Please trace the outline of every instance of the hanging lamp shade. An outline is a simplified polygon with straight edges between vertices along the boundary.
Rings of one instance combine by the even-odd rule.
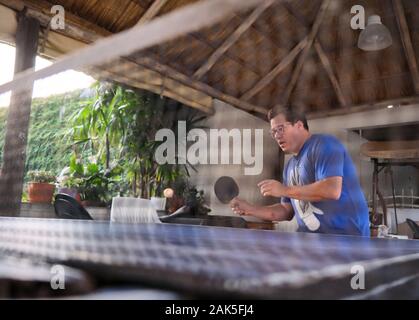
[[[390,33],[388,29],[382,24],[381,19],[378,15],[373,15],[368,18],[368,22],[366,28],[360,33],[358,41],[358,47],[363,50],[368,51],[376,51],[384,49],[392,45],[392,38]]]

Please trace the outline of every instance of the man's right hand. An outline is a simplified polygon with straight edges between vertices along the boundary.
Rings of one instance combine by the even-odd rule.
[[[246,215],[250,215],[263,220],[270,221],[280,221],[291,220],[294,214],[292,206],[290,203],[279,204],[279,203],[273,205],[267,206],[255,206],[251,204],[244,200],[238,198],[234,198],[230,203],[233,212],[241,216]]]
[[[237,198],[233,198],[235,199],[231,200],[230,205],[233,212],[239,215],[249,215],[254,211],[254,207],[251,204],[244,200]]]

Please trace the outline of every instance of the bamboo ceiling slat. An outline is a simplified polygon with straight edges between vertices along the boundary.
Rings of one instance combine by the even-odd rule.
[[[291,102],[299,100],[307,103],[307,108],[316,111],[326,109],[334,110],[339,107],[336,87],[341,86],[342,96],[348,99],[348,104],[359,105],[393,99],[410,97],[415,94],[413,83],[400,35],[392,0],[333,0],[327,10],[315,39],[320,44],[326,60],[321,63],[313,46],[310,50],[308,60],[304,62],[301,73],[290,98]],[[275,68],[310,31],[320,8],[321,0],[293,0],[283,4],[279,1],[262,13],[258,18],[215,63],[200,80],[206,85],[239,99]],[[226,41],[251,13],[253,9],[232,15],[227,19],[215,25],[152,48],[140,54],[146,56],[151,53],[159,62],[193,79],[193,74],[202,67],[211,55]],[[23,0],[0,0],[0,3],[38,3],[45,13],[45,3],[63,5],[69,13],[86,22],[87,31],[96,32],[101,28],[113,34],[135,26],[152,5],[154,0]],[[378,14],[393,36],[393,44],[390,48],[377,52],[365,52],[357,48],[357,42],[360,31],[351,29],[349,25],[351,17],[350,8],[355,4],[365,6],[367,15]],[[294,61],[251,97],[248,102],[268,109],[281,101],[295,66]],[[407,24],[410,34],[414,58],[419,62],[419,0],[402,0]],[[200,0],[169,0],[161,7],[156,16],[159,16]],[[88,28],[93,24],[97,26],[93,31]],[[327,73],[325,69],[325,61],[329,63]],[[336,77],[332,84],[332,70]],[[101,31],[100,36],[107,35]],[[11,4],[16,8],[20,6]]]

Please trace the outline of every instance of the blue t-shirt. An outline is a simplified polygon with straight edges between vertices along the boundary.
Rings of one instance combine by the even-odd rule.
[[[359,183],[353,163],[350,156],[344,146],[335,137],[328,135],[320,135],[314,134],[305,143],[297,156],[293,156],[286,165],[283,178],[284,184],[288,186],[301,186],[310,184],[330,177],[339,176],[343,178],[341,195],[338,200],[328,200],[316,202],[310,202],[282,197],[282,203],[291,203],[299,226],[298,231],[307,232],[369,236],[369,216],[367,203]]]

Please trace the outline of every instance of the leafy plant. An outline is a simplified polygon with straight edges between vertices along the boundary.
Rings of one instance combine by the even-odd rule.
[[[188,188],[184,191],[185,203],[185,204],[192,208],[194,215],[203,216],[207,215],[211,210],[205,204],[204,193],[203,189],[198,191],[196,187],[192,186],[194,187],[186,187]]]
[[[27,193],[27,188],[24,188],[24,189],[22,193],[22,203],[25,203],[29,202],[28,191]]]
[[[68,165],[73,150],[69,150],[64,138],[71,124],[68,120],[73,113],[80,109],[80,106],[84,104],[87,98],[82,96],[83,90],[77,90],[72,92],[59,95],[50,96],[46,98],[34,98],[32,102],[26,161],[26,172],[33,170],[51,171],[58,175],[60,169]],[[2,161],[2,156],[5,133],[5,127],[8,108],[0,108],[0,161]]]
[[[83,164],[74,154],[71,159],[69,167],[66,174],[62,179],[64,187],[77,187],[79,193],[82,201],[90,201],[105,204],[109,204],[111,201],[113,196],[121,194],[119,186],[124,184],[121,175],[122,171],[120,167],[116,167],[109,169],[104,168],[103,165],[94,163]]]
[[[198,190],[195,186],[191,185],[186,179],[180,178],[175,181],[171,187],[174,191],[175,197],[183,199],[184,204],[192,208],[192,213],[195,215],[204,216],[208,214],[211,210],[207,207],[205,203],[204,192],[203,190]]]
[[[73,176],[69,176],[67,177],[61,181],[60,186],[67,188],[72,188],[79,189],[83,183],[83,179],[74,177]]]
[[[27,174],[28,177],[30,182],[35,183],[53,183],[56,181],[56,177],[55,176],[52,172],[42,171],[29,171]]]
[[[165,187],[182,177],[189,176],[189,169],[195,170],[192,166],[172,164],[160,165],[156,163],[154,159],[155,151],[162,142],[155,142],[155,133],[162,128],[170,128],[177,134],[177,120],[185,120],[187,124],[187,130],[193,128],[200,119],[189,114],[183,119],[176,117],[168,116],[166,108],[167,100],[153,94],[139,93],[129,89],[107,83],[96,83],[95,88],[96,96],[72,117],[73,128],[67,133],[73,142],[72,149],[78,153],[80,159],[85,160],[93,156],[100,165],[106,170],[113,168],[119,168],[123,171],[119,176],[130,185],[122,183],[119,189],[120,193],[147,198],[153,196],[161,196]]]

